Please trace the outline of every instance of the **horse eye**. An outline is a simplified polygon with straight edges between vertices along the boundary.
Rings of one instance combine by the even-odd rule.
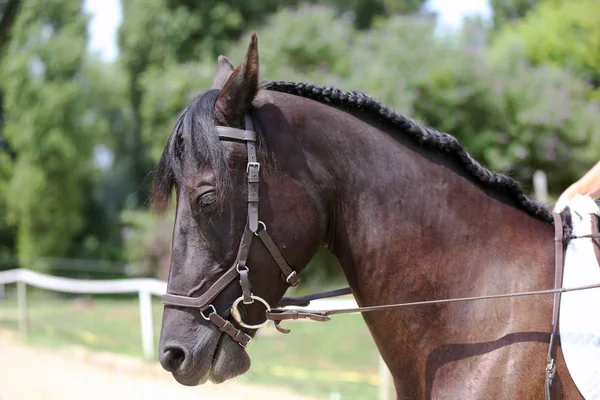
[[[200,196],[198,200],[198,211],[200,212],[204,212],[208,211],[206,208],[214,204],[217,200],[215,192],[209,192]]]

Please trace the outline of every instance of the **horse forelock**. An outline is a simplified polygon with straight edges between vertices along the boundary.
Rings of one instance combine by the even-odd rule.
[[[222,202],[231,185],[228,164],[224,153],[224,149],[219,140],[214,119],[214,112],[215,104],[219,90],[208,90],[198,95],[190,102],[179,116],[167,141],[161,157],[153,172],[153,181],[151,194],[153,206],[157,209],[164,210],[175,186],[182,187],[187,187],[191,175],[196,173],[202,168],[211,167],[215,177],[218,201]]]

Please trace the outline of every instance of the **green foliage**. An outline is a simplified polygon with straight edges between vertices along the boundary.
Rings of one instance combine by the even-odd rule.
[[[21,0],[2,0],[0,3],[0,60],[5,46],[8,42],[11,34],[12,27],[20,8],[21,4]]]
[[[527,59],[536,64],[551,63],[570,70],[582,79],[597,89],[600,85],[600,25],[597,20],[600,13],[600,2],[593,0],[573,0],[567,1],[547,0],[537,5],[526,17],[512,25],[506,26],[499,34],[494,43],[494,49],[499,58],[516,48],[523,48]]]
[[[539,0],[490,0],[490,6],[492,7],[494,28],[499,28],[512,21],[514,21],[524,17],[530,9],[531,10],[537,4]]]
[[[187,97],[170,98],[164,101],[155,97],[161,93],[156,88],[165,86],[161,81],[164,73],[169,77],[169,83],[181,88],[183,82],[176,83],[178,78],[172,75],[178,71],[193,79],[193,65],[200,59],[210,60],[212,66],[216,56],[224,51],[230,41],[238,37],[247,26],[246,20],[257,24],[278,8],[297,2],[289,0],[284,1],[268,0],[253,1],[239,0],[226,2],[215,0],[192,1],[186,0],[123,0],[124,21],[119,30],[119,43],[122,62],[128,75],[129,97],[132,121],[127,150],[132,176],[137,195],[133,206],[142,206],[147,194],[146,177],[156,157],[157,149],[146,150],[146,144],[156,142],[158,137],[166,138],[171,128],[165,129],[176,116],[172,112],[177,113],[183,106]],[[147,103],[156,104],[156,100],[162,102],[158,115],[149,115]],[[167,95],[179,94],[176,88],[168,87]],[[159,136],[155,129],[164,129]],[[148,100],[146,90],[152,91]],[[170,112],[166,118],[164,112]]]
[[[538,169],[551,172],[548,177],[550,190],[555,193],[582,174],[594,155],[589,146],[599,146],[595,134],[600,119],[597,103],[588,100],[588,90],[578,79],[565,71],[550,65],[531,66],[517,53],[513,57],[494,61],[473,57],[455,61],[461,64],[444,63],[421,84],[415,102],[415,114],[433,126],[457,136],[474,157],[494,170],[508,174],[529,186],[533,172]]]
[[[23,262],[39,255],[62,256],[67,253],[75,236],[80,233],[84,223],[82,213],[87,195],[81,191],[82,185],[91,174],[90,165],[93,132],[82,117],[85,113],[80,84],[77,80],[81,70],[81,60],[85,50],[86,21],[81,13],[81,0],[46,1],[41,9],[37,0],[24,1],[14,25],[6,57],[2,62],[0,71],[6,116],[3,134],[16,154],[11,175],[2,193],[5,198],[9,221],[18,227],[17,243],[19,256]]]
[[[275,13],[265,25],[257,31],[260,53],[260,79],[310,81],[331,84],[340,84],[340,78],[351,75],[351,58],[352,48],[357,32],[349,20],[336,18],[336,12],[332,7],[304,5],[296,9],[286,9]],[[226,54],[236,66],[242,60],[247,49],[249,33],[241,38]],[[211,60],[213,75],[216,62]]]
[[[211,87],[215,72],[216,62],[204,63],[189,62],[184,64],[171,64],[161,68],[151,68],[144,73],[139,81],[144,93],[144,99],[141,105],[141,115],[143,123],[143,143],[149,149],[147,153],[154,164],[158,161],[163,151],[166,140],[172,129],[178,115],[191,100],[202,91]]]
[[[357,28],[362,30],[371,27],[376,20],[400,14],[405,15],[409,15],[419,12],[427,0],[336,0],[322,0],[320,3],[331,5],[342,13],[351,12],[351,18]]]
[[[323,7],[307,6],[294,11],[286,10],[276,13],[259,33],[261,52],[261,75],[263,79],[305,80],[363,91],[430,126],[457,136],[474,157],[492,169],[509,174],[528,185],[535,169],[552,171],[549,178],[550,188],[555,192],[584,172],[597,146],[595,134],[598,125],[597,104],[587,99],[589,92],[584,84],[566,70],[550,65],[529,66],[524,55],[516,48],[501,54],[483,50],[487,35],[484,27],[474,22],[468,26],[469,34],[441,37],[436,35],[434,23],[430,20],[406,17],[393,17],[379,23],[369,31],[356,31],[345,19],[334,19],[334,10]],[[245,39],[232,52],[234,60],[240,60],[246,45]],[[562,165],[561,171],[554,171],[556,165]]]
[[[124,210],[121,215],[121,219],[126,227],[125,242],[125,253],[130,266],[132,274],[138,276],[145,276],[158,277],[165,280],[168,278],[168,269],[170,265],[170,256],[172,236],[172,227],[174,223],[175,212],[172,210],[167,214],[159,216],[143,211]]]
[[[6,217],[7,213],[8,213],[6,201],[4,194],[8,192],[10,178],[12,174],[12,161],[8,152],[0,149],[0,256],[13,253],[15,250],[16,230],[14,224],[11,224]]]
[[[492,169],[512,175],[527,185],[536,168],[547,171],[551,193],[555,193],[580,176],[596,160],[600,145],[596,130],[600,124],[596,94],[590,87],[600,83],[600,32],[594,16],[600,15],[599,3],[593,0],[554,1],[492,0],[495,29],[493,46],[488,45],[488,30],[482,21],[470,20],[462,31],[441,37],[432,18],[407,16],[421,8],[424,1],[309,0],[260,1],[123,0],[124,21],[119,31],[120,57],[112,64],[84,56],[86,20],[80,12],[82,0],[44,0],[20,0],[21,9],[4,39],[0,69],[0,253],[14,251],[16,240],[22,261],[28,256],[76,256],[127,260],[140,275],[164,274],[170,248],[172,213],[161,219],[147,212],[147,188],[152,167],[158,159],[178,114],[195,95],[211,86],[218,54],[225,54],[237,65],[246,51],[251,31],[258,31],[262,79],[306,81],[363,91],[428,125],[457,136],[474,157]],[[308,284],[340,276],[336,260],[321,248],[308,270]],[[92,152],[101,144],[112,153],[113,161],[106,169],[94,168]]]

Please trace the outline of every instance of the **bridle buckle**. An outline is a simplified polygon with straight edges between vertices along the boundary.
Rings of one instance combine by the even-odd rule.
[[[298,276],[297,278],[297,273],[294,269],[286,278],[285,276],[285,281],[294,287],[298,285],[299,281]]]
[[[216,308],[211,304],[210,304],[208,308],[205,310],[200,312],[201,315],[205,320],[210,321],[210,315],[213,314],[217,314]],[[208,315],[207,317],[204,313],[204,312],[208,310],[212,310],[211,311]]]
[[[556,366],[554,358],[553,360],[552,358],[548,364],[547,363],[546,371],[550,379],[554,378],[554,377],[556,370]]]
[[[251,167],[256,167],[257,169],[257,173],[260,172],[260,164],[261,163],[252,161],[247,163],[246,173],[248,174],[250,170]]]

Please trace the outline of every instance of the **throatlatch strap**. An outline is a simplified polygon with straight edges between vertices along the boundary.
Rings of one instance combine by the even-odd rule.
[[[276,245],[269,235],[266,229],[262,229],[256,233],[263,243],[281,270],[282,272],[282,279],[294,287],[298,285],[299,281],[296,271],[291,268],[288,264]]]

